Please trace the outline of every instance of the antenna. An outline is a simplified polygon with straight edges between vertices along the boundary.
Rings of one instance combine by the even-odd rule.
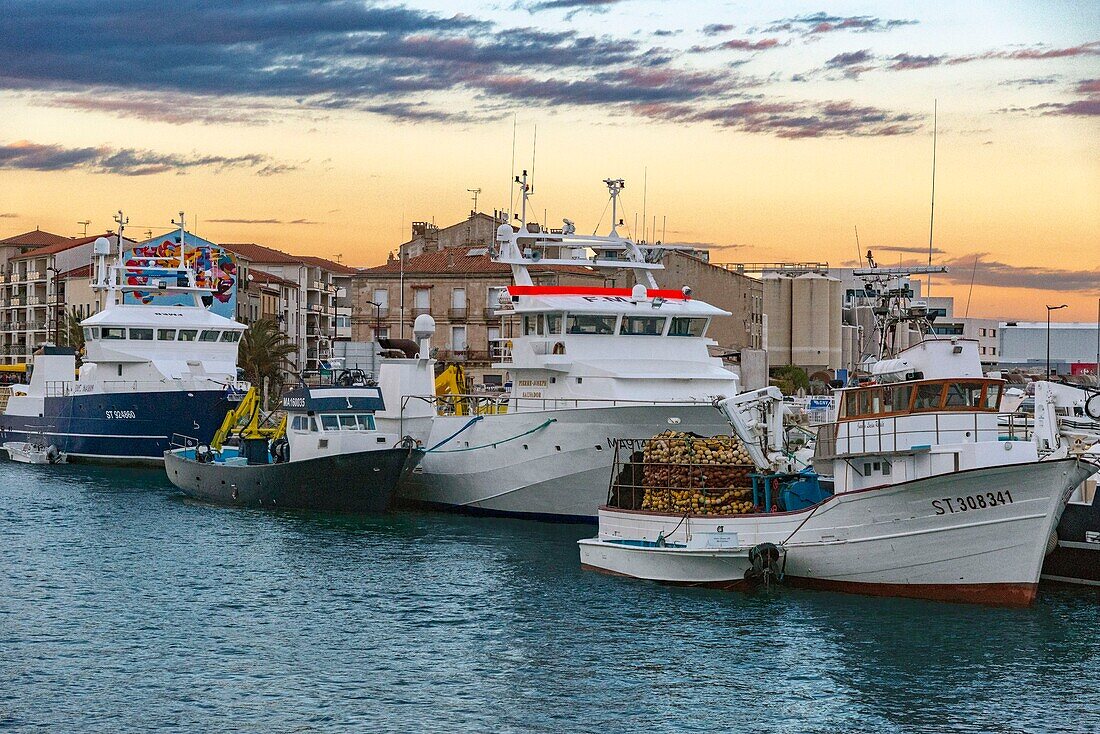
[[[531,181],[530,179],[529,194],[534,196],[535,190],[534,186],[535,168],[536,147],[537,139],[537,122],[534,127],[532,146]]]
[[[470,214],[476,213],[477,209],[477,203],[478,197],[482,190],[481,188],[475,188],[473,189],[467,189],[467,192],[472,193],[473,207]]]
[[[610,234],[611,237],[618,237],[617,227],[620,223],[617,211],[618,198],[623,188],[625,188],[625,181],[622,179],[614,179],[608,178],[603,181],[608,188],[612,207],[612,226]]]
[[[185,265],[185,215],[183,211],[179,211],[179,221],[171,220],[173,224],[179,226],[180,236],[180,245],[179,268],[183,269]]]
[[[643,240],[647,240],[646,235],[646,212],[647,190],[647,178],[648,168],[644,166],[643,179],[643,200],[642,223],[643,230],[642,237]],[[636,228],[637,222],[635,222],[635,236],[637,236]]]
[[[663,215],[662,222],[662,242],[667,242],[667,215]]]
[[[91,220],[82,220],[77,222],[78,224],[83,225],[83,237],[87,237],[87,230],[88,226],[91,222]]]
[[[857,267],[859,266],[862,254],[862,249],[859,241],[858,232],[858,225],[854,225],[855,237],[855,243],[857,247],[857,254],[856,261]]]
[[[517,113],[514,113],[513,118],[512,154],[508,177],[509,179],[508,189],[510,193],[510,199],[508,215],[509,222],[514,209],[514,195],[515,191],[512,180],[514,175],[515,163],[516,132],[517,120]]]
[[[936,154],[938,131],[938,100],[934,100],[934,123],[933,146],[932,177],[929,234],[928,264],[930,267],[932,262],[933,246],[934,209],[935,191]],[[932,281],[931,274],[928,275],[928,291],[927,296],[931,296],[931,285]]]

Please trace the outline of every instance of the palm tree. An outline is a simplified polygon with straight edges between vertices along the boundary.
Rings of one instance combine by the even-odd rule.
[[[73,306],[69,310],[65,311],[57,330],[57,342],[59,346],[66,346],[74,348],[77,353],[78,365],[84,352],[85,344],[84,332],[81,326],[81,318]]]
[[[239,353],[239,365],[244,373],[245,379],[258,388],[262,388],[264,379],[268,378],[268,385],[272,395],[280,395],[290,367],[289,356],[297,351],[295,346],[289,341],[276,322],[270,319],[260,319],[250,324],[243,336]]]

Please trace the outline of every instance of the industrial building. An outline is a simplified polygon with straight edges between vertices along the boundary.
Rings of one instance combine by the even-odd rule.
[[[1053,374],[1066,375],[1084,371],[1095,372],[1095,364],[1100,361],[1100,342],[1098,338],[1098,324],[1085,322],[1051,322],[1049,330],[1046,321],[1036,322],[1008,322],[1001,325],[999,333],[1000,359],[1002,368],[1020,368],[1034,371],[1045,370],[1047,355],[1047,341],[1049,336],[1051,370]]]

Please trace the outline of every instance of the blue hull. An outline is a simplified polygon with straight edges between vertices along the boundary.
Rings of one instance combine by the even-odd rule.
[[[40,433],[73,460],[116,462],[163,462],[163,453],[170,448],[173,433],[208,442],[234,404],[230,404],[223,390],[90,394],[45,399],[45,411],[42,417],[0,414],[0,441],[18,441],[36,438]]]

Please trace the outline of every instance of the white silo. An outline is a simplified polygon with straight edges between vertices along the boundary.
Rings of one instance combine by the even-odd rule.
[[[792,318],[791,279],[776,273],[770,272],[761,276],[763,299],[763,310],[767,317],[767,341],[768,359],[771,366],[791,365],[791,338]]]
[[[843,314],[843,286],[840,279],[832,277],[827,277],[829,296],[829,339],[828,368],[835,370],[843,366],[843,347],[842,336]]]
[[[791,355],[793,363],[810,371],[825,368],[829,365],[831,308],[829,279],[817,273],[807,273],[792,280],[792,310]]]

